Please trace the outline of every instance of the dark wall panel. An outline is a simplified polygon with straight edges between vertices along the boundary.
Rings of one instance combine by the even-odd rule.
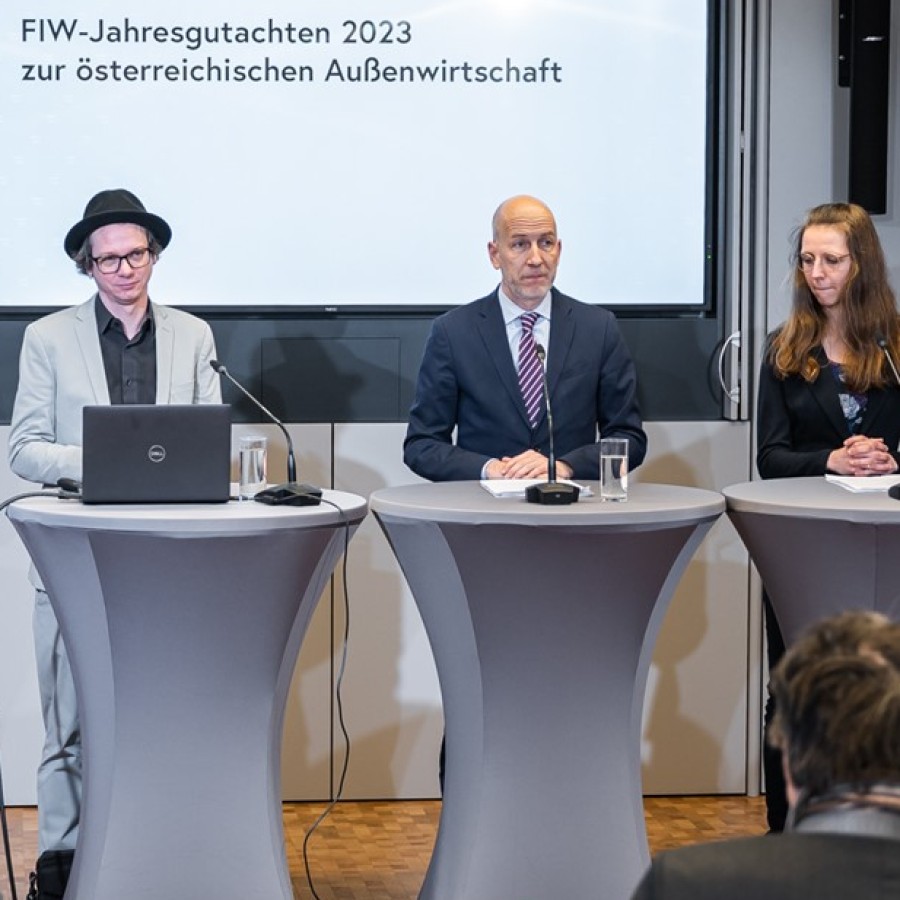
[[[414,395],[416,375],[434,311],[342,313],[279,310],[266,313],[191,309],[210,323],[216,338],[218,356],[232,375],[276,414],[291,422],[377,422],[404,421]],[[722,395],[715,376],[715,361],[721,339],[719,323],[709,318],[619,318],[622,332],[634,356],[638,371],[640,404],[646,421],[721,419]],[[17,380],[17,363],[24,327],[46,309],[0,316],[0,423],[9,424]],[[224,400],[233,404],[235,421],[260,421],[264,416],[227,381],[223,385]]]
[[[349,422],[356,421],[389,422],[401,420],[406,412],[401,398],[400,357],[401,340],[396,337],[335,337],[271,338],[262,340],[261,357],[261,397],[263,404],[285,422]]]
[[[840,5],[841,15],[850,22],[849,40],[842,42],[843,55],[849,62],[850,111],[849,136],[849,173],[848,198],[873,214],[884,214],[887,210],[887,189],[890,103],[890,58],[891,0],[844,0]]]

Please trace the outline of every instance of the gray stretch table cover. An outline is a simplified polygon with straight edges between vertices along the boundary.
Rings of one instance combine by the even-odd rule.
[[[442,688],[446,727],[447,760],[444,799],[436,846],[420,896],[429,900],[572,900],[628,897],[649,860],[641,797],[640,732],[644,688],[657,632],[672,592],[701,539],[725,508],[718,492],[648,484],[633,485],[627,503],[602,503],[594,496],[569,507],[540,507],[519,500],[493,498],[475,482],[415,485],[376,491],[369,504],[386,533],[413,592],[431,643]]]
[[[7,510],[49,592],[69,652],[78,693],[83,737],[84,793],[80,839],[66,900],[154,900],[195,897],[222,900],[269,900],[293,897],[284,850],[279,767],[283,714],[294,665],[310,617],[345,545],[339,513],[330,506],[292,508],[233,502],[221,505],[91,507],[51,497],[18,501]],[[339,505],[354,529],[367,512],[364,499],[328,490],[323,497]]]
[[[733,485],[724,489],[729,515],[759,571],[774,608],[786,642],[790,644],[817,620],[848,609],[874,609],[900,619],[900,503],[883,492],[853,493],[820,477],[774,479]]]

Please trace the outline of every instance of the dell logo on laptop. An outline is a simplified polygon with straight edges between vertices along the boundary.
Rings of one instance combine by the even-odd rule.
[[[158,463],[164,461],[166,457],[166,451],[164,447],[158,444],[155,444],[150,447],[148,451],[148,457],[151,462]]]

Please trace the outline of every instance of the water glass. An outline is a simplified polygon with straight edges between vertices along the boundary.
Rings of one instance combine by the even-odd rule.
[[[267,486],[267,440],[265,436],[255,435],[246,435],[239,438],[239,498],[244,499],[251,499],[260,491],[264,490]]]
[[[628,441],[624,438],[606,438],[600,440],[600,496],[602,501],[622,502],[627,500],[628,482]]]

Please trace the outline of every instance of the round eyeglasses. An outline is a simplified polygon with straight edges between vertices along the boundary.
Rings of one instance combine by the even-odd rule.
[[[104,274],[114,274],[118,272],[123,261],[127,261],[132,269],[144,268],[150,262],[151,252],[148,247],[134,249],[124,255],[106,255],[98,257],[91,257],[92,261],[100,272]]]

